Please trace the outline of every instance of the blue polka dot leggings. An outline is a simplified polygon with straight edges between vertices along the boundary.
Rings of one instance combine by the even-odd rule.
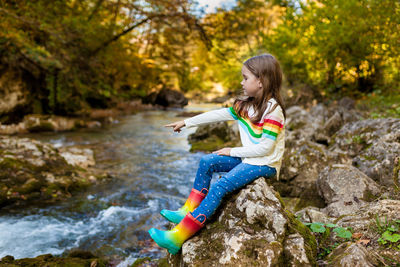
[[[214,172],[228,172],[223,176],[212,186],[204,200],[201,203],[191,214],[201,222],[203,222],[212,216],[220,204],[223,197],[227,194],[243,187],[258,178],[262,176],[270,178],[276,174],[276,169],[265,165],[261,166],[242,163],[241,158],[228,156],[223,156],[215,154],[207,154],[201,158],[194,184],[194,188],[200,191],[205,188],[208,189]]]

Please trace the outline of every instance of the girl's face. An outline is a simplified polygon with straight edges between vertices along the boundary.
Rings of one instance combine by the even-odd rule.
[[[260,80],[244,65],[243,65],[242,69],[242,73],[243,79],[241,83],[242,86],[246,95],[253,97],[255,96],[262,91],[262,84]]]

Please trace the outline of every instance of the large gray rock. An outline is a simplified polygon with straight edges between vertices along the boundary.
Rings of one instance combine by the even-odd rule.
[[[337,218],[331,217],[330,217],[323,212],[318,208],[314,207],[307,207],[300,210],[295,213],[296,216],[301,222],[306,223],[320,222],[321,223],[333,223],[336,219]]]
[[[392,118],[386,118],[382,119],[369,119],[352,122],[346,124],[335,134],[334,143],[332,149],[340,150],[344,150],[352,157],[356,157],[360,152],[369,147],[373,145],[382,137],[388,134],[393,133],[400,131],[400,119]]]
[[[353,159],[353,165],[369,176],[380,184],[389,187],[400,186],[400,182],[398,174],[396,176],[395,168],[400,166],[397,162],[397,165],[395,160],[400,158],[400,122],[399,125],[399,129],[395,129],[395,131],[384,135],[368,148],[363,151]]]
[[[285,210],[283,204],[278,198],[278,194],[267,185],[264,178],[259,178],[238,193],[230,196],[217,213],[214,222],[210,222],[197,235],[185,242],[182,248],[182,253],[174,256],[169,255],[168,261],[171,266],[262,266],[276,266],[280,264],[287,266],[315,266],[316,245],[315,239],[309,230],[302,224],[289,212]]]
[[[399,177],[394,177],[394,172],[396,167],[395,160],[400,157],[400,119],[390,118],[385,119],[369,119],[345,124],[336,134],[335,139],[335,143],[332,147],[332,151],[339,153],[347,153],[353,160],[353,165],[355,166],[380,184],[390,187],[400,184]]]
[[[387,262],[381,266],[390,266],[395,262],[400,262],[400,251],[393,246],[391,247],[384,247],[377,242],[377,240],[386,229],[385,223],[400,220],[400,200],[383,199],[375,202],[368,203],[352,214],[344,215],[337,220],[336,224],[343,227],[351,227],[354,233],[362,233],[363,239],[370,241],[366,248],[369,255],[379,256],[382,262]],[[382,229],[379,231],[378,225],[378,221]],[[342,253],[334,253],[338,255]]]
[[[285,127],[288,131],[288,140],[295,139],[293,140],[310,139],[316,132],[323,127],[328,112],[324,106],[320,104],[312,108],[310,112],[306,111],[306,110],[299,106],[292,106],[286,110],[287,119],[286,117]]]
[[[324,199],[328,206],[324,209],[329,216],[338,217],[342,215],[352,213],[357,210],[367,202],[371,201],[376,198],[380,193],[380,187],[370,178],[356,168],[352,166],[340,164],[334,164],[334,165],[326,167],[320,174],[317,181],[317,186],[318,192]]]
[[[376,225],[376,221],[378,217],[380,222],[400,220],[400,200],[395,200],[385,199],[369,203],[353,213],[344,215],[337,220],[337,224],[344,227],[351,227],[354,232],[363,232],[368,236],[372,236],[376,234],[376,229],[372,228],[371,225]]]
[[[349,242],[346,242],[337,247],[329,256],[328,260],[329,264],[326,266],[333,267],[373,267],[378,265],[378,261],[375,255],[375,257],[365,248],[360,244],[353,243]]]

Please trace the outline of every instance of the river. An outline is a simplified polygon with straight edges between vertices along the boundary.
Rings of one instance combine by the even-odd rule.
[[[115,177],[110,183],[94,186],[64,202],[49,206],[24,209],[8,209],[0,210],[0,258],[11,254],[15,259],[35,257],[42,254],[65,255],[72,249],[88,250],[97,256],[106,257],[118,267],[128,266],[140,257],[160,258],[166,255],[166,251],[157,247],[149,238],[147,230],[153,227],[164,229],[168,226],[166,220],[158,214],[161,209],[177,209],[183,204],[191,189],[198,164],[203,153],[190,153],[187,138],[196,128],[186,129],[179,133],[174,133],[171,128],[166,128],[162,125],[182,119],[176,116],[183,111],[206,111],[219,107],[211,104],[193,104],[183,109],[148,111],[118,118],[117,122],[101,129],[83,129],[75,132],[30,134],[22,136],[51,143],[56,147],[77,145],[93,148],[97,167],[105,170]]]

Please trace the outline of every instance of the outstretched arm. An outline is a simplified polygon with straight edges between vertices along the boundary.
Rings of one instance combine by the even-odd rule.
[[[234,114],[233,115],[230,108],[222,108],[220,109],[214,110],[206,112],[184,120],[186,127],[192,127],[211,123],[216,122],[226,121],[233,120],[237,119]]]

